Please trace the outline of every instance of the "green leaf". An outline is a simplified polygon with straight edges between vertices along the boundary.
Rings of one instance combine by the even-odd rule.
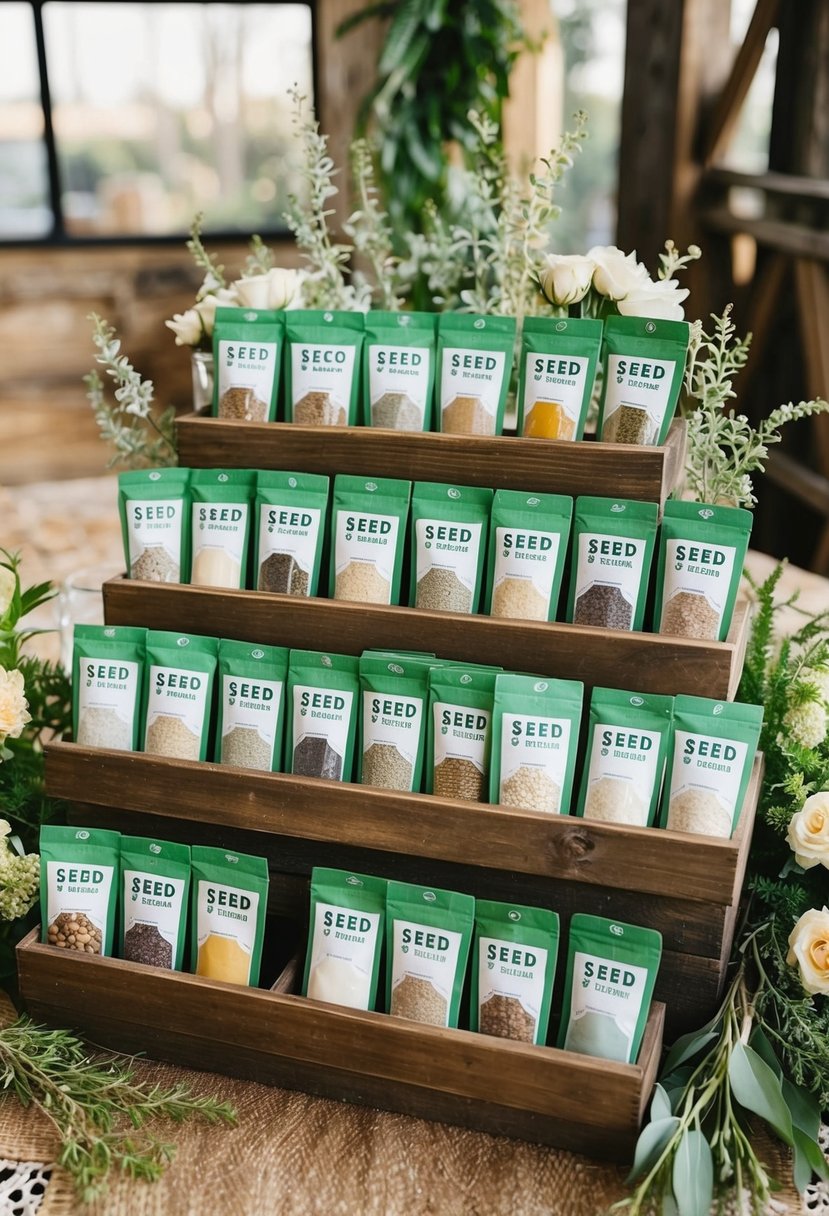
[[[394,13],[396,6],[392,0],[377,0],[377,2],[370,4],[346,18],[336,27],[335,37],[340,38],[365,21],[374,17],[388,17]]]
[[[674,1157],[672,1177],[673,1191],[679,1216],[709,1216],[713,1195],[713,1161],[708,1141],[700,1131],[688,1130],[683,1133]]]
[[[750,1045],[771,1069],[780,1080],[783,1075],[781,1066],[767,1037],[760,1027],[756,1027],[749,1038]]]
[[[382,75],[388,74],[400,65],[407,52],[412,39],[422,19],[423,0],[403,0],[388,32],[378,66],[378,72]]]
[[[794,1128],[799,1129],[808,1136],[817,1139],[821,1121],[821,1113],[819,1105],[814,1095],[804,1088],[796,1085],[783,1076],[782,1081],[782,1093],[791,1115]]]
[[[699,1030],[687,1034],[676,1040],[669,1052],[662,1070],[662,1078],[666,1077],[687,1061],[701,1052],[717,1037],[718,1031],[717,1027],[719,1019],[714,1019]]]
[[[651,1168],[659,1158],[680,1126],[680,1120],[674,1116],[647,1123],[639,1136],[636,1147],[634,1161],[626,1181],[630,1183]]]
[[[652,1098],[650,1111],[651,1121],[654,1122],[671,1117],[672,1112],[669,1098],[665,1090],[661,1085],[657,1083],[654,1088],[654,1092]]]
[[[814,1174],[822,1181],[829,1181],[829,1166],[819,1145],[815,1139],[796,1126],[794,1132],[794,1155],[793,1174],[795,1187],[802,1194],[812,1181]]]
[[[780,1082],[773,1071],[753,1048],[738,1042],[731,1051],[729,1062],[729,1081],[733,1095],[742,1106],[763,1118],[781,1139],[788,1145],[793,1145],[792,1117],[784,1099]]]

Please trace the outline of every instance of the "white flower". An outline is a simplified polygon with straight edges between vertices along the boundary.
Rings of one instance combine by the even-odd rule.
[[[829,790],[823,790],[809,797],[804,804],[803,808],[792,816],[787,831],[787,841],[794,852],[797,863],[805,870],[821,864],[829,869]]]
[[[4,617],[10,606],[16,590],[17,584],[16,576],[11,570],[4,566],[0,566],[0,618]]]
[[[816,701],[809,701],[789,709],[782,720],[785,731],[791,741],[805,748],[815,748],[825,739],[827,728],[827,714],[824,705]]]
[[[233,289],[222,288],[215,292],[205,296],[195,304],[194,309],[200,318],[204,335],[212,337],[217,307],[238,306],[239,298]]]
[[[823,668],[810,669],[807,675],[808,680],[815,685],[823,702],[829,705],[829,669]],[[2,600],[0,600],[0,612],[2,612]]]
[[[822,911],[810,909],[800,917],[788,939],[790,949],[787,956],[787,964],[799,967],[801,979],[805,991],[811,994],[823,993],[829,995],[829,910],[825,905]]]
[[[233,286],[242,305],[249,308],[279,310],[291,307],[298,290],[298,271],[291,269],[274,267],[266,273],[239,278]]]
[[[24,727],[31,719],[25,694],[23,674],[18,670],[7,671],[0,665],[0,746],[9,738],[18,738]]]
[[[627,316],[635,316],[679,321],[685,318],[682,303],[689,295],[689,290],[680,288],[676,279],[665,280],[647,281],[635,288],[623,298],[618,300],[617,306],[620,314]]]
[[[583,299],[590,287],[596,265],[590,258],[579,255],[567,255],[549,254],[545,260],[545,266],[539,276],[541,288],[548,300],[557,305],[567,306]]]
[[[8,820],[4,819],[0,819],[0,838],[2,838],[10,835],[11,831],[11,826]]]
[[[200,315],[196,308],[192,308],[181,314],[177,314],[170,320],[165,321],[165,325],[174,332],[176,345],[183,346],[196,346],[201,341],[203,329]]]
[[[633,291],[650,280],[645,266],[637,261],[635,252],[628,255],[615,246],[595,246],[587,252],[586,258],[594,263],[593,286],[602,295],[611,300],[617,301],[627,296]]]

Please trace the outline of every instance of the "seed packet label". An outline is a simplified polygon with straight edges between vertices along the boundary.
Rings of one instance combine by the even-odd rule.
[[[362,749],[364,754],[373,744],[393,745],[414,767],[420,737],[425,703],[422,698],[399,696],[369,691],[363,691],[363,718]]]
[[[501,800],[509,802],[504,793],[504,783],[521,768],[540,769],[561,788],[565,779],[571,732],[571,722],[567,719],[560,719],[530,716],[505,712],[502,718],[501,757]]]
[[[273,383],[278,370],[277,356],[279,348],[278,343],[257,341],[219,340],[218,345],[218,387],[219,397],[232,388],[250,388],[259,400],[269,403],[273,390]]]
[[[578,557],[575,600],[596,584],[615,586],[635,610],[641,582],[647,542],[640,539],[582,532],[578,539]]]
[[[196,737],[201,738],[205,717],[210,714],[206,699],[210,681],[207,673],[163,666],[151,665],[150,669],[145,734],[145,749],[147,745],[147,734],[157,718],[166,717],[177,719]]]
[[[103,934],[111,890],[116,870],[114,866],[95,863],[52,861],[47,861],[47,924],[51,925],[61,913],[72,912],[85,915]]]
[[[222,707],[223,739],[237,728],[255,730],[273,752],[284,686],[282,681],[261,680],[224,674],[222,686]]]
[[[334,529],[335,533],[335,568],[338,575],[352,562],[370,563],[389,584],[389,599],[385,602],[390,602],[395,558],[397,550],[400,521],[398,517],[353,512],[340,510],[336,514]]]
[[[316,901],[312,953],[309,974],[309,995],[344,978],[347,991],[338,991],[338,1002],[352,1007],[367,1009],[370,1003],[370,993],[381,914]],[[326,965],[331,974],[331,979],[315,969]],[[352,968],[353,974],[342,973],[345,966]]]
[[[395,919],[393,928],[392,993],[407,977],[427,981],[446,1002],[446,1026],[463,935],[457,931]]]
[[[139,664],[132,661],[87,658],[83,657],[78,660],[78,680],[79,731],[85,715],[89,710],[97,709],[111,712],[132,731],[136,710],[139,681]]]
[[[293,750],[307,736],[323,737],[328,744],[341,758],[345,756],[354,692],[340,689],[327,689],[317,686],[307,686],[298,684],[293,687]]]
[[[197,896],[197,944],[199,951],[209,937],[223,938],[233,942],[248,956],[252,956],[256,936],[259,892],[201,879],[198,883]]]
[[[453,523],[437,519],[417,519],[415,525],[417,552],[417,582],[431,569],[436,568],[451,571],[473,595],[477,579],[479,547],[480,548],[483,523]]]
[[[302,569],[310,573],[313,567],[321,523],[322,514],[319,508],[292,506],[269,505],[263,504],[260,511],[258,567],[262,565],[272,553],[289,554]]]
[[[495,560],[493,580],[493,587],[497,586],[505,579],[528,579],[540,596],[549,604],[557,564],[561,538],[559,533],[502,528],[495,529]]]
[[[547,949],[535,946],[530,947],[516,942],[481,936],[479,940],[478,993],[479,1008],[490,998],[497,995],[517,999],[526,1011],[537,1021],[543,999],[548,956]]]
[[[633,788],[643,802],[643,825],[646,821],[655,783],[662,777],[658,770],[661,735],[654,731],[632,729],[606,724],[596,724],[593,732],[591,752],[589,762],[587,804],[590,800],[590,788],[601,780],[605,779],[622,783]]]
[[[124,906],[124,929],[126,934],[136,924],[152,925],[172,945],[174,955],[178,938],[185,886],[184,880],[162,876],[152,873],[125,869],[123,894]]]
[[[458,758],[470,761],[483,773],[485,769],[488,738],[491,725],[491,710],[481,709],[436,701],[434,705],[434,768],[446,759]]]
[[[721,618],[725,608],[731,584],[736,552],[734,547],[698,543],[681,540],[670,540],[666,542],[662,618],[669,601],[676,595],[683,592],[703,595]]]
[[[592,1038],[592,1034],[579,1025],[588,1014],[599,1015],[615,1022],[615,1031],[607,1041],[607,1046],[616,1046],[616,1040],[621,1039],[626,1041],[623,1051],[605,1057],[627,1060],[632,1042],[648,976],[647,968],[628,963],[612,961],[587,953],[575,950],[573,961],[570,1018],[564,1049],[578,1051],[584,1047],[583,1037]],[[602,1032],[598,1031],[596,1044],[591,1044],[591,1054],[606,1055],[602,1048]]]
[[[676,364],[674,360],[641,359],[608,354],[606,375],[607,380],[604,410],[604,427],[612,415],[623,406],[630,406],[643,410],[648,414],[654,431],[658,431],[670,402],[671,390]]]
[[[294,343],[291,346],[292,372],[292,407],[309,393],[316,392],[327,393],[330,398],[347,411],[349,405],[355,366],[356,346],[333,346],[325,344]]]
[[[553,402],[560,405],[562,409],[575,424],[579,422],[586,386],[586,380],[590,361],[586,358],[571,356],[566,357],[529,352],[526,356],[524,386],[524,411],[526,417],[537,402]]]
[[[372,345],[368,346],[369,390],[370,401],[373,405],[386,393],[405,393],[420,413],[421,423],[426,406],[429,390],[431,351],[423,349],[417,349],[407,346]]]
[[[700,833],[729,836],[747,758],[748,746],[745,742],[691,733],[678,729],[675,733],[673,766],[671,776],[669,817],[667,826],[676,830],[695,830],[691,827],[680,825],[675,801],[685,795],[700,795]],[[704,807],[712,795],[723,809],[722,824],[727,830],[716,831],[714,822],[706,823],[712,813]],[[688,815],[694,815],[692,804]]]
[[[249,508],[248,503],[216,503],[212,504],[194,503],[192,509],[192,555],[194,566],[202,549],[214,549],[225,553],[228,557],[241,566],[244,556]]]
[[[134,565],[147,548],[163,548],[176,566],[175,576],[167,581],[176,581],[180,576],[184,504],[182,497],[168,500],[159,499],[142,501],[128,499],[125,503],[129,548],[130,565]]]
[[[444,347],[441,368],[441,409],[442,413],[457,397],[469,397],[478,398],[481,406],[491,418],[494,430],[503,379],[506,355],[503,351],[491,351],[463,348]]]

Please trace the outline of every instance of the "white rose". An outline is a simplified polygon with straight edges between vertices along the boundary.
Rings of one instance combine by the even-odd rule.
[[[165,325],[174,332],[176,344],[180,346],[197,346],[201,339],[203,331],[201,317],[196,308],[192,308],[181,314],[177,314],[170,320],[165,321]]]
[[[0,665],[0,746],[8,738],[14,739],[20,736],[24,727],[31,719],[26,698],[23,675],[19,670],[8,671]]]
[[[649,281],[649,277],[646,268],[637,261],[635,252],[628,255],[615,246],[594,246],[586,255],[587,259],[595,264],[593,279],[593,286],[601,294],[611,300],[618,301]]]
[[[233,285],[240,301],[243,306],[256,309],[272,309],[280,310],[290,307],[297,293],[298,283],[298,271],[291,269],[275,267],[265,273],[241,278]]]
[[[216,311],[218,307],[235,306],[239,303],[238,298],[233,289],[220,289],[214,293],[209,294],[195,304],[194,309],[200,318],[204,334],[208,337],[212,336],[215,320]]]
[[[678,321],[684,319],[684,310],[681,303],[689,296],[689,290],[679,288],[678,281],[672,280],[647,281],[616,302],[621,315],[673,320]]]
[[[0,566],[0,618],[4,617],[10,606],[16,590],[17,582],[16,577],[12,571],[4,566]]]
[[[804,869],[808,869],[820,863],[829,869],[829,790],[824,790],[809,797],[801,810],[792,816],[787,831],[787,840],[795,855],[797,863]]]
[[[810,909],[800,917],[788,939],[790,949],[787,956],[787,963],[791,966],[798,965],[804,990],[811,994],[829,994],[829,910],[825,905],[822,911]]]
[[[551,254],[546,257],[545,266],[539,276],[541,288],[548,300],[557,305],[567,306],[583,299],[590,287],[596,263],[581,255],[563,255]]]

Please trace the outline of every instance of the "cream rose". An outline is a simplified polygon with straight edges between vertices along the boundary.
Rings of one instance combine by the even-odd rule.
[[[0,566],[0,618],[4,617],[12,602],[15,592],[17,584],[16,577],[12,571],[4,566]]]
[[[195,304],[194,310],[199,316],[204,334],[208,337],[212,336],[217,308],[221,306],[237,306],[239,301],[234,289],[221,289],[216,292],[209,294]]]
[[[809,797],[801,810],[792,815],[787,832],[787,840],[795,855],[797,863],[806,870],[820,863],[829,869],[829,790],[824,790]]]
[[[175,314],[172,319],[165,321],[165,325],[174,332],[176,345],[183,346],[196,346],[200,342],[203,330],[201,317],[196,308],[192,308],[181,314]]]
[[[598,292],[613,301],[621,300],[632,292],[650,281],[646,268],[637,261],[635,252],[628,255],[615,246],[595,246],[589,250],[586,256],[588,260],[594,263],[593,285]]]
[[[811,994],[829,994],[829,908],[825,907],[821,910],[811,909],[801,916],[788,938],[789,948],[787,963],[792,966],[798,966],[802,983],[805,991]]]
[[[551,254],[546,257],[544,267],[539,276],[539,281],[545,296],[554,304],[561,306],[567,306],[583,299],[590,287],[596,265],[589,258],[581,255],[565,255]]]
[[[6,738],[18,738],[24,727],[31,719],[25,694],[23,675],[19,670],[7,671],[0,665],[0,745]]]
[[[242,306],[257,309],[285,309],[291,306],[297,294],[298,282],[298,271],[291,269],[274,267],[266,273],[239,278],[233,286]]]
[[[689,289],[680,289],[677,280],[667,280],[647,281],[634,289],[616,304],[621,315],[673,320],[684,320],[683,301],[689,296]]]

